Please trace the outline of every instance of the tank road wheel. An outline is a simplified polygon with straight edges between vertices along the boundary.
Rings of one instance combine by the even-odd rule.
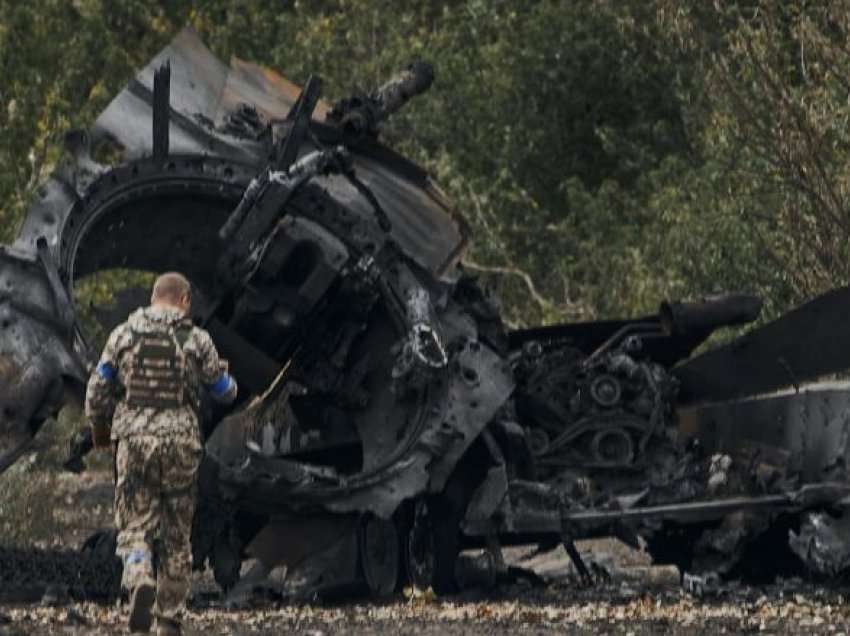
[[[399,578],[400,568],[400,554],[399,535],[394,522],[390,520],[385,520],[371,514],[363,516],[359,530],[359,541],[360,561],[363,574],[370,591],[374,596],[383,597],[391,595],[396,589]]]
[[[458,527],[447,519],[442,519],[437,512],[435,502],[420,499],[413,504],[409,524],[406,529],[404,540],[403,555],[407,577],[410,583],[420,589],[432,588],[437,594],[448,594],[457,591],[455,576],[455,563],[460,550],[459,546]]]

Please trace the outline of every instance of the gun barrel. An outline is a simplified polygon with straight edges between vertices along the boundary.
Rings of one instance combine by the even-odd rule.
[[[748,324],[758,318],[764,302],[759,297],[740,294],[729,294],[706,298],[698,302],[685,303],[677,302],[673,303],[667,302],[662,303],[659,312],[664,330],[670,334],[680,334],[704,331],[712,331],[720,327]]]
[[[368,95],[361,94],[339,100],[327,114],[328,121],[338,125],[349,135],[356,138],[365,135],[377,135],[379,124],[403,107],[410,99],[427,91],[434,81],[434,68],[427,62],[418,60],[413,62],[406,68],[394,76],[390,80]]]
[[[264,178],[258,177],[251,181],[238,205],[228,218],[224,224],[219,230],[219,239],[223,242],[230,240],[239,228],[256,200],[259,193],[264,182]]]
[[[399,110],[411,99],[427,91],[432,85],[434,78],[434,71],[432,65],[420,60],[415,61],[376,90],[373,96],[380,106],[378,120],[384,120]]]

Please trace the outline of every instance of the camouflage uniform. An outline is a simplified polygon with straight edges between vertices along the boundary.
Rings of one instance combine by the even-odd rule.
[[[203,453],[196,409],[189,401],[176,407],[140,406],[128,399],[128,385],[133,386],[134,347],[142,334],[169,334],[182,349],[185,362],[185,392],[197,396],[203,387],[218,401],[231,402],[236,394],[236,382],[221,369],[217,352],[209,335],[186,320],[178,309],[160,305],[154,305],[135,312],[110,335],[97,368],[89,380],[86,398],[86,413],[93,425],[111,423],[111,439],[116,447],[115,521],[119,531],[117,551],[124,563],[123,585],[129,592],[142,584],[152,584],[156,576],[156,617],[178,623],[187,596],[191,565],[190,533],[194,508],[195,477]]]

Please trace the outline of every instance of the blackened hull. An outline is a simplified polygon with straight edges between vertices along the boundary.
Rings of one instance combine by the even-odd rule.
[[[130,157],[149,156],[152,152],[151,126],[154,70],[168,59],[171,65],[171,89],[170,146],[172,154],[214,157],[224,160],[255,165],[258,171],[267,161],[270,149],[267,140],[223,132],[226,116],[243,103],[253,105],[259,114],[268,120],[282,120],[296,100],[300,89],[271,70],[235,59],[229,67],[217,59],[204,45],[193,30],[187,28],[159,53],[109,105],[96,121],[92,131],[94,140],[111,139],[124,147]],[[392,222],[392,239],[420,265],[435,275],[443,275],[460,255],[467,240],[467,227],[439,189],[422,169],[379,143],[372,141],[351,147],[356,174],[374,193]],[[364,217],[372,215],[371,205],[336,177],[317,179],[349,210]],[[325,144],[344,141],[332,127],[322,123],[328,106],[321,101],[314,114],[315,133]]]
[[[285,117],[300,89],[269,69],[235,59],[227,66],[213,56],[190,28],[178,35],[107,107],[90,131],[77,131],[68,147],[75,160],[57,170],[37,190],[13,247],[23,263],[38,263],[36,244],[43,240],[71,297],[75,278],[114,267],[160,271],[171,268],[186,271],[201,288],[210,288],[218,246],[214,235],[250,180],[266,163],[269,151],[268,140],[222,131],[226,116],[244,101],[269,120]],[[466,242],[466,227],[423,170],[375,141],[368,141],[354,150],[354,164],[359,178],[370,187],[393,222],[393,239],[422,267],[438,277],[456,260]],[[164,61],[170,60],[169,156],[160,162],[152,159],[153,72]],[[40,354],[51,378],[65,372],[84,382],[84,363],[67,334],[59,332],[68,325],[29,339],[32,343],[54,341],[62,359]],[[40,408],[23,405],[9,410],[2,427],[23,431],[0,450],[8,464],[38,427],[27,416]],[[372,218],[371,205],[339,179],[324,178],[321,184],[350,212],[361,218]],[[127,162],[114,168],[96,163],[89,154],[90,149],[107,140],[123,148]],[[24,301],[39,290],[5,263],[0,263],[0,275],[12,279],[9,289],[26,289],[17,298]],[[334,142],[334,129],[321,123],[328,107],[321,102],[315,111],[314,132],[326,142]],[[246,387],[261,391],[271,372],[267,369],[246,381]],[[23,366],[16,363],[3,387],[15,387]],[[61,313],[48,301],[42,309],[49,322]],[[11,331],[0,335],[0,351],[11,348]],[[20,322],[44,323],[37,315],[24,310]]]
[[[357,419],[366,463],[362,472],[340,478],[319,478],[304,480],[303,468],[285,458],[265,457],[246,449],[244,427],[238,413],[222,422],[207,444],[208,458],[223,489],[238,497],[240,506],[257,513],[276,514],[321,508],[334,512],[367,511],[388,519],[403,500],[429,492],[440,492],[462,456],[509,397],[513,387],[513,376],[502,358],[483,344],[472,339],[455,357],[450,368],[440,371],[440,376],[414,404],[406,405],[394,396],[390,374],[393,360],[389,351],[376,350],[375,355],[385,357],[389,365],[378,364],[373,371],[376,390],[370,406]],[[379,332],[374,342],[382,340]]]

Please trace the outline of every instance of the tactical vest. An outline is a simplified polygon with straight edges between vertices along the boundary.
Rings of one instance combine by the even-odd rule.
[[[125,382],[125,401],[128,406],[142,408],[170,409],[188,405],[197,413],[200,405],[196,384],[192,375],[191,363],[182,347],[188,337],[189,328],[180,326],[152,332],[133,332],[133,344],[130,349]]]

